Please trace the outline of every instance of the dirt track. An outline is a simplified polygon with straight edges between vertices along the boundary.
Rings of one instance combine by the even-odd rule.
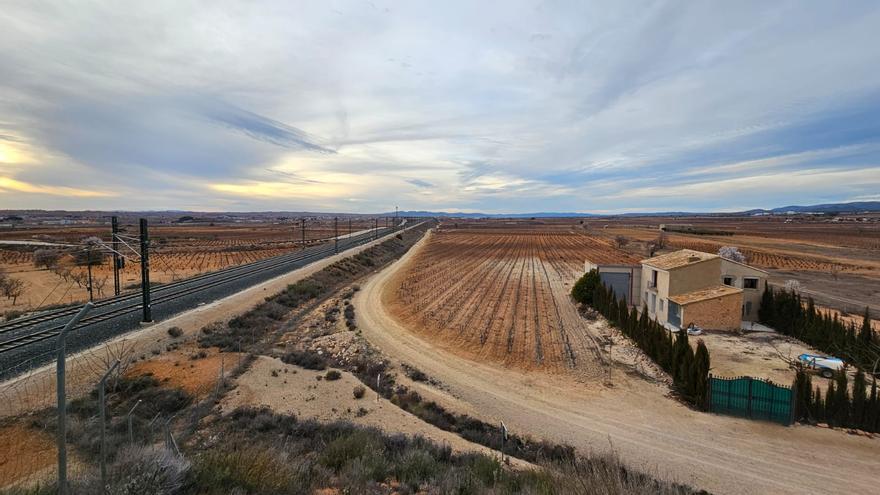
[[[694,412],[665,396],[665,387],[629,377],[616,378],[613,389],[597,384],[585,384],[539,372],[524,372],[461,357],[446,351],[408,330],[390,315],[383,303],[391,278],[424,246],[425,238],[399,261],[370,280],[355,298],[359,326],[369,340],[388,354],[411,363],[444,383],[465,408],[480,411],[484,421],[502,420],[515,431],[571,444],[583,452],[615,450],[627,464],[663,477],[719,493],[755,494],[762,493],[872,493],[880,482],[880,440],[812,427],[790,427]]]

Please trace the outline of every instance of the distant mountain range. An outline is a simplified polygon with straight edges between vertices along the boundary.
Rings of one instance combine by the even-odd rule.
[[[556,212],[512,213],[502,214],[468,213],[430,211],[401,211],[398,215],[412,217],[431,217],[480,218],[565,218],[621,216],[626,217],[651,216],[686,216],[727,215],[749,215],[799,213],[845,213],[880,212],[880,201],[834,203],[802,206],[794,205],[768,209],[755,209],[739,212],[716,213],[696,212],[648,212],[630,213],[615,215],[603,215],[590,213]],[[381,215],[395,215],[392,211]]]

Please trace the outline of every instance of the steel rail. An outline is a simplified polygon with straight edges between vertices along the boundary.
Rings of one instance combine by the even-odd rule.
[[[306,249],[285,254],[202,274],[196,276],[157,286],[151,293],[159,295],[164,292],[178,288],[182,286],[196,284],[202,281],[220,276],[251,272],[255,268],[261,266],[276,266],[280,263],[289,262],[295,262],[308,257],[314,252],[324,252],[325,246],[314,246]],[[43,312],[27,317],[17,319],[0,326],[0,334],[7,333],[75,314],[78,310],[77,306]],[[95,303],[96,309],[134,299],[140,299],[140,293],[130,293],[101,300]],[[372,238],[373,233],[369,232],[358,235],[349,240],[356,243],[363,240]]]
[[[284,265],[298,263],[303,261],[318,260],[334,254],[334,248],[329,246],[321,246],[320,248],[297,252],[297,256],[285,255],[255,262],[247,265],[241,265],[235,268],[250,267],[244,275],[257,275],[266,271],[272,270]],[[153,304],[161,304],[184,296],[196,294],[201,291],[225,284],[242,276],[238,271],[231,275],[225,271],[212,272],[213,279],[204,284],[191,287],[187,287],[175,292],[158,294]],[[4,341],[0,343],[0,354],[18,349],[59,335],[63,326],[56,326]],[[92,324],[110,320],[129,313],[137,312],[143,306],[139,303],[118,308],[83,319],[72,331]],[[373,238],[374,233],[366,233],[359,236],[344,240],[342,244],[345,249],[366,243]],[[127,299],[139,299],[136,297],[117,300],[106,300],[102,306],[117,304]],[[395,230],[394,228],[380,229],[384,236]],[[272,259],[273,263],[261,263]],[[252,266],[259,263],[260,266]],[[50,321],[54,318],[43,321]]]

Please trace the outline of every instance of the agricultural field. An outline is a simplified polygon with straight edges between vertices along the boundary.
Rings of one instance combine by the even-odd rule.
[[[584,258],[599,259],[611,262],[638,262],[637,258],[613,247],[609,240],[562,227],[537,228],[520,225],[485,225],[482,229],[445,222],[429,239],[386,293],[387,305],[399,320],[447,348],[476,359],[488,360],[523,369],[540,369],[552,372],[571,370],[588,375],[600,373],[605,362],[597,338],[577,312],[568,297],[571,285],[582,275]]]
[[[334,236],[333,219],[308,219],[304,236],[300,221],[245,223],[206,222],[202,223],[163,223],[150,225],[151,251],[151,283],[166,283],[204,273],[284,254],[326,241]],[[36,226],[0,231],[0,270],[6,277],[23,281],[24,287],[18,298],[0,297],[0,315],[9,311],[19,312],[88,300],[88,268],[75,260],[73,254],[85,239],[95,237],[110,245],[110,224],[78,226]],[[123,290],[136,290],[140,283],[140,267],[138,261],[138,226],[135,221],[120,224],[122,239],[120,251],[127,259],[120,275]],[[111,254],[106,251],[98,264],[92,266],[93,287],[96,299],[113,295],[113,272]],[[61,254],[54,267],[35,266],[35,253],[47,250]],[[358,218],[351,221],[351,231],[356,233],[373,227],[372,219]],[[339,220],[339,236],[349,235],[349,221]]]

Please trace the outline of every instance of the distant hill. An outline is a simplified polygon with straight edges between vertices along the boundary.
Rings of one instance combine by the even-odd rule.
[[[870,212],[875,212],[880,211],[880,201],[869,201],[867,202],[834,203],[804,206],[788,206],[776,208],[768,211],[771,213],[784,213],[788,212],[805,213],[811,212],[814,213],[825,213],[832,212],[847,213]]]
[[[544,212],[500,214],[470,213],[419,211],[400,211],[400,216],[417,217],[443,217],[466,218],[568,218],[621,216],[629,217],[648,216],[686,216],[707,215],[707,212],[648,212],[628,213],[616,215],[601,215],[589,213],[563,212]],[[843,213],[880,212],[880,201],[837,203],[799,206],[795,205],[768,209],[756,209],[739,212],[719,213],[711,213],[711,215],[743,215],[799,213]],[[393,215],[393,213],[384,213],[381,215]]]

